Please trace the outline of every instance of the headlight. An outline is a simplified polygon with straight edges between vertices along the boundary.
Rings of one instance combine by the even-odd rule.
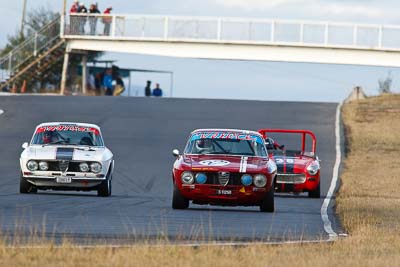
[[[269,160],[267,164],[267,168],[269,173],[273,173],[277,171],[277,166],[275,162],[271,160]]]
[[[311,175],[316,175],[320,169],[320,165],[318,161],[313,161],[307,168],[308,173]]]
[[[205,184],[207,182],[207,178],[206,174],[202,173],[198,173],[195,175],[195,179],[198,184]]]
[[[96,162],[90,164],[90,168],[93,173],[97,173],[101,172],[102,168],[102,165],[100,163]]]
[[[40,162],[39,163],[39,169],[42,171],[47,171],[49,168],[49,166],[47,162],[43,161],[42,161]]]
[[[244,174],[243,176],[242,174],[241,181],[244,186],[248,186],[252,184],[253,180],[252,176],[248,174]]]
[[[38,169],[38,163],[35,161],[31,161],[33,160],[27,162],[27,168],[31,171],[37,171]]]
[[[193,173],[191,172],[186,171],[182,173],[181,178],[182,182],[185,184],[193,184],[194,180]]]
[[[81,172],[87,172],[89,171],[89,167],[87,163],[85,162],[81,163],[80,162],[79,167]]]
[[[267,182],[267,180],[265,176],[266,175],[259,174],[254,177],[254,185],[258,187],[265,187]]]

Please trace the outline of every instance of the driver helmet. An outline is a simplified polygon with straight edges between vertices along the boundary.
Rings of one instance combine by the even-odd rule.
[[[267,150],[274,150],[275,148],[275,142],[272,138],[268,137],[265,138],[265,143]]]
[[[54,136],[54,132],[50,131],[44,131],[42,137],[43,143],[46,143],[44,144],[52,142],[52,140]]]
[[[196,147],[199,152],[205,152],[203,151],[209,152],[213,150],[213,143],[211,139],[198,139],[196,143]]]

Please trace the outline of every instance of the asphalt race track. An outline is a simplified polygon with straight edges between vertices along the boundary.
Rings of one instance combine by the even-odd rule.
[[[5,112],[0,117],[0,229],[3,234],[21,233],[28,236],[34,230],[48,237],[67,236],[76,240],[81,238],[97,240],[136,240],[142,238],[168,237],[170,241],[181,240],[259,240],[266,241],[327,239],[320,213],[321,205],[330,185],[335,157],[335,116],[337,104],[331,103],[272,102],[252,101],[167,99],[109,97],[70,97],[0,96],[0,108]],[[196,128],[214,128],[243,128],[256,130],[260,128],[296,128],[313,130],[318,138],[317,151],[321,160],[322,170],[322,199],[309,199],[305,195],[294,196],[286,194],[276,196],[276,213],[260,213],[258,207],[224,207],[191,205],[189,210],[171,210],[172,189],[171,174],[174,158],[171,152],[173,148],[183,149],[189,132]],[[98,198],[96,192],[84,193],[41,191],[37,194],[19,195],[19,157],[22,143],[30,140],[35,126],[45,121],[74,121],[94,123],[101,126],[106,144],[114,153],[116,165],[113,181],[113,194],[111,198]],[[328,211],[335,230],[341,228],[334,217],[332,203]]]

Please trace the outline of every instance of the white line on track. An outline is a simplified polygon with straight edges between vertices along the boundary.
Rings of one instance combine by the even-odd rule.
[[[341,163],[341,151],[340,120],[342,103],[340,103],[337,108],[336,115],[335,129],[336,141],[336,159],[335,164],[333,170],[333,175],[330,187],[325,199],[321,207],[321,217],[324,224],[324,228],[325,232],[329,235],[329,240],[335,240],[338,238],[338,234],[333,230],[332,225],[327,212],[330,202],[335,192],[336,187],[338,179],[339,172],[339,168]]]
[[[253,246],[257,245],[260,246],[283,245],[315,244],[328,243],[335,241],[333,240],[301,240],[297,241],[293,241],[259,242],[213,242],[209,243],[205,242],[200,242],[176,244],[171,243],[167,244],[144,244],[122,245],[76,245],[77,248],[89,249],[98,248],[120,249],[127,248],[131,248],[143,246],[154,247],[174,247],[172,246],[181,247],[194,247],[192,248],[201,247],[221,247],[225,246],[238,247]],[[33,246],[21,246],[13,245],[5,248],[14,249],[47,249],[50,247],[45,245]],[[62,249],[62,245],[56,245],[51,248]]]

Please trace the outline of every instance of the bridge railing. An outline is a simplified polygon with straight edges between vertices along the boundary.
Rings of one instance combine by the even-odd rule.
[[[306,21],[238,18],[195,17],[173,16],[143,15],[87,15],[78,14],[70,15],[65,28],[64,36],[78,38],[87,37],[111,39],[168,41],[179,41],[229,43],[260,44],[301,46],[385,50],[400,50],[400,25],[380,25]]]

